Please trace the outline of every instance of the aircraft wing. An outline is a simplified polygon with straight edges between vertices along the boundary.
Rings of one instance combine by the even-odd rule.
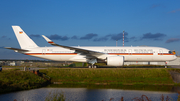
[[[48,38],[46,36],[42,35],[43,37],[49,44],[60,47],[72,50],[76,50],[74,51],[81,54],[81,55],[85,55],[87,59],[88,58],[97,58],[102,55],[107,55],[105,53],[101,52],[100,52],[89,50],[84,49],[80,48],[73,47],[61,45],[55,43]]]
[[[3,47],[7,49],[14,50],[16,52],[26,52],[30,50],[27,50],[21,49],[9,47]]]

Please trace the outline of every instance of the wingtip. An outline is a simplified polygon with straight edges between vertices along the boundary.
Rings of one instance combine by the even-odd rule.
[[[8,49],[13,47],[2,47]]]
[[[44,35],[41,36],[49,43],[49,42],[53,42],[51,40]]]

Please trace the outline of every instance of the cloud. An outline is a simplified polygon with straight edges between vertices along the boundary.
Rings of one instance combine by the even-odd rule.
[[[61,36],[56,34],[52,35],[49,36],[50,39],[55,40],[60,40],[65,41],[71,39],[78,40],[80,39],[81,40],[85,40],[100,41],[104,41],[111,40],[116,41],[116,40],[120,41],[118,40],[123,40],[123,33],[115,34],[110,34],[99,37],[98,38],[98,34],[90,33],[88,34],[87,34],[83,36],[82,36],[79,38],[75,35],[70,37],[66,36]],[[163,39],[166,35],[167,34],[158,33],[154,34],[150,33],[143,34],[143,35],[140,39],[134,36],[128,37],[128,33],[126,32],[124,32],[124,41],[127,42],[132,41],[136,42],[134,41],[139,41],[144,39],[157,40],[163,40]],[[30,35],[34,37],[39,37],[39,35]]]
[[[177,10],[173,10],[168,13],[175,13],[180,11],[180,9],[175,9]]]
[[[31,34],[30,37],[33,38],[33,37],[36,38],[40,38],[41,36],[36,34],[35,36],[35,34]]]
[[[137,38],[136,37],[134,36],[129,39],[133,40]]]
[[[111,40],[122,40],[123,38],[123,33],[118,33],[120,34],[111,34],[107,35],[108,38],[109,36]],[[124,32],[124,38],[127,43],[128,39],[128,37],[127,39],[128,33],[126,32]]]
[[[139,41],[135,36],[131,37],[130,36],[129,40],[132,41],[136,42]]]
[[[171,38],[167,40],[166,43],[170,43],[180,41],[180,38]]]
[[[88,39],[88,40],[93,38],[99,35],[92,33],[88,33],[90,34],[87,34],[79,39]]]
[[[159,4],[154,4],[149,8],[156,8],[162,6]]]
[[[108,39],[115,40],[115,41],[118,40],[123,40],[123,33],[118,33],[120,34],[109,34],[103,37],[97,38],[92,41],[107,41]],[[124,34],[124,40],[125,42],[129,42],[129,38],[128,37],[127,38],[128,34],[126,31]],[[135,38],[135,37],[134,36],[134,38]]]
[[[97,38],[92,41],[107,41],[108,39],[108,37],[106,35],[105,37]]]
[[[60,40],[64,41],[69,39],[69,37],[65,36],[60,36],[56,34],[52,35],[50,35],[49,38],[53,40]]]
[[[166,34],[158,33],[154,34],[150,33],[147,33],[142,35],[144,36],[140,39],[142,40],[145,39],[158,40],[162,40],[164,36],[165,38]]]
[[[78,39],[77,36],[73,35],[75,36],[71,37],[71,39]]]
[[[3,36],[0,38],[7,38],[7,36]]]
[[[7,37],[7,36],[3,36],[0,38],[4,39],[5,38],[9,40],[10,40],[12,39]]]

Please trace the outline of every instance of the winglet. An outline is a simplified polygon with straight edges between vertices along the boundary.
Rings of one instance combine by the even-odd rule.
[[[55,43],[45,36],[43,35],[41,36],[50,44],[55,44]]]

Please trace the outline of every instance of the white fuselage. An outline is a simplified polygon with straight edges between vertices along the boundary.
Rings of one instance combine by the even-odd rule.
[[[98,57],[105,60],[107,56],[124,56],[124,61],[127,62],[131,62],[141,61],[148,62],[161,62],[170,61],[175,59],[178,58],[167,49],[158,47],[75,47],[78,48],[84,49],[86,50],[90,50],[98,52],[106,53],[106,55],[102,57]],[[71,50],[59,47],[39,47],[35,48],[27,49],[31,51],[23,53],[24,54],[33,56],[45,59],[56,61],[70,61],[83,62],[87,62],[87,58],[85,56],[75,52],[74,50]]]

